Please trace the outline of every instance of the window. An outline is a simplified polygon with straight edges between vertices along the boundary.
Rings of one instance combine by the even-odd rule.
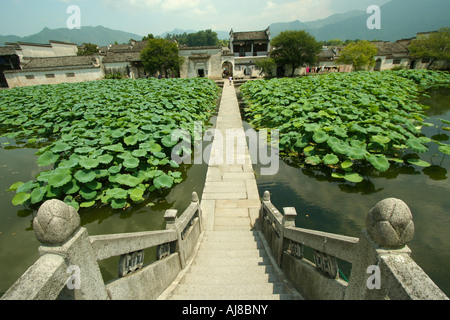
[[[75,73],[66,73],[66,77],[75,77]]]
[[[46,74],[45,77],[48,78],[55,78],[55,74]]]
[[[34,75],[27,75],[25,76],[27,80],[31,80],[35,79]]]
[[[395,65],[401,64],[401,59],[394,59],[393,62],[394,66]]]

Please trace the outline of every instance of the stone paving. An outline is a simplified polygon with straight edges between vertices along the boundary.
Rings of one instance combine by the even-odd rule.
[[[226,145],[227,133],[241,133],[237,135],[245,140],[244,130],[234,87],[225,82],[217,121],[215,138],[213,142],[204,191],[201,202],[204,230],[196,256],[189,265],[162,297],[163,299],[184,300],[266,300],[293,299],[292,295],[280,279],[281,273],[273,259],[266,251],[267,245],[258,231],[254,231],[255,222],[258,217],[261,203],[246,140]]]

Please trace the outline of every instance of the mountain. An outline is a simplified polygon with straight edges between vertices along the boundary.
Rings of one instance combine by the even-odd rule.
[[[0,36],[0,46],[7,42],[21,42],[42,43],[47,44],[49,40],[61,41],[66,42],[74,43],[81,45],[84,43],[92,43],[101,46],[105,46],[115,42],[122,43],[126,43],[131,39],[141,40],[142,36],[135,34],[111,29],[101,26],[94,27],[83,27],[80,29],[73,29],[71,30],[67,28],[53,29],[45,28],[37,34],[23,37],[13,36]]]
[[[381,30],[371,30],[367,28],[367,21],[371,15],[363,11],[352,11],[347,13],[334,15],[325,19],[316,21],[303,23],[299,21],[287,23],[276,23],[271,25],[271,33],[273,37],[285,30],[306,30],[320,41],[324,41],[332,39],[351,40],[357,39],[393,41],[414,37],[419,32],[435,31],[443,27],[450,27],[450,19],[447,17],[450,12],[450,1],[446,0],[393,0],[380,7],[381,11]]]

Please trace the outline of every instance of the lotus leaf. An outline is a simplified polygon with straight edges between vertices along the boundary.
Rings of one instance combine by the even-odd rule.
[[[42,167],[48,166],[55,163],[59,158],[59,155],[55,154],[52,152],[50,151],[48,151],[44,153],[38,158],[38,165]]]
[[[126,190],[119,188],[114,188],[106,191],[106,195],[111,198],[118,199],[127,199],[128,195],[128,193]]]
[[[346,175],[345,173],[344,179],[350,182],[357,183],[359,183],[363,181],[364,179],[360,174],[356,173],[347,173]]]
[[[93,181],[96,177],[96,173],[93,171],[84,169],[79,171],[73,176],[80,182],[83,183],[87,183]]]
[[[415,165],[421,167],[430,167],[431,165],[431,164],[425,161],[418,159],[409,159],[406,161],[410,164]]]
[[[70,170],[66,169],[58,169],[53,172],[52,176],[48,179],[48,184],[54,187],[61,187],[63,186],[72,180]]]
[[[23,192],[19,193],[18,193],[14,196],[12,201],[13,205],[22,205],[26,203],[31,197],[31,194]]]
[[[327,165],[334,165],[338,163],[339,163],[339,159],[336,155],[332,154],[327,154],[323,159],[324,164]]]
[[[154,185],[157,189],[166,188],[171,188],[174,182],[174,179],[171,177],[165,174],[163,174],[154,179],[153,183]]]
[[[34,204],[40,203],[44,198],[47,192],[47,188],[45,187],[35,188],[31,193],[31,203]]]
[[[98,159],[87,158],[85,159],[81,159],[79,162],[80,166],[81,166],[86,169],[92,169],[98,167],[98,166],[100,163]]]
[[[138,167],[140,162],[139,159],[132,157],[128,157],[130,158],[126,158],[123,162],[123,166],[126,168],[133,169]]]

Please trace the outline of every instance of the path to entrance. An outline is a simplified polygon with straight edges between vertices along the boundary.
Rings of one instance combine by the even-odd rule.
[[[254,173],[246,141],[244,140],[245,148],[241,148],[239,143],[233,143],[234,157],[226,159],[231,150],[229,145],[225,149],[227,135],[241,131],[240,138],[245,139],[241,116],[234,87],[225,82],[219,111],[211,154],[211,158],[224,158],[214,163],[210,162],[201,203],[205,231],[199,244],[197,254],[186,269],[160,298],[174,300],[255,300],[292,299],[293,296],[281,280],[283,277],[274,260],[266,251],[267,246],[259,232],[254,230],[254,225],[259,213],[259,209],[261,204]],[[237,148],[245,152],[236,152]]]

